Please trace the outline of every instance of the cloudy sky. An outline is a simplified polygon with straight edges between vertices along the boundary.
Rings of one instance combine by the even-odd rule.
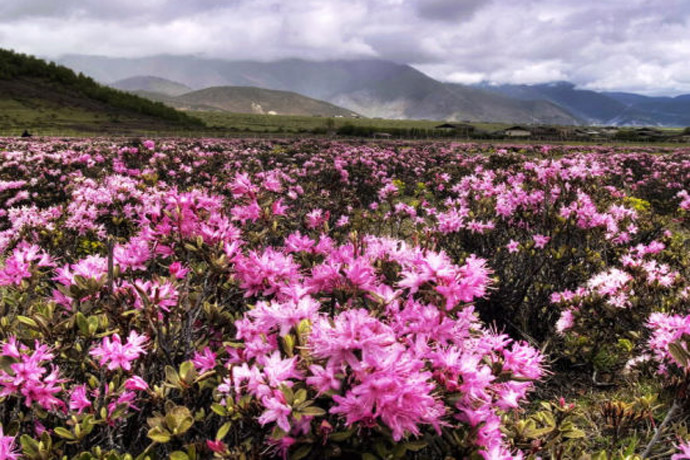
[[[690,93],[690,0],[0,0],[0,46],[46,57],[58,57],[64,54],[92,54],[123,57],[137,57],[156,54],[191,54],[232,59],[270,60],[291,57],[322,60],[337,58],[381,58],[409,64],[438,79],[463,83],[489,82],[534,83],[568,79],[584,88],[633,91],[648,94],[668,94]]]

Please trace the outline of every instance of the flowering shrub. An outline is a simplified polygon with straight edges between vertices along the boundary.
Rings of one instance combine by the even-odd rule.
[[[667,369],[684,354],[688,263],[683,251],[689,182],[685,151],[653,152],[560,146],[552,149],[455,144],[381,145],[317,141],[263,142],[204,140],[167,140],[121,143],[111,140],[0,140],[0,359],[0,452],[7,458],[164,458],[350,458],[514,458],[561,449],[585,438],[570,406],[542,403],[543,410],[525,415],[530,394],[549,377],[547,358],[558,361],[550,372],[583,368],[618,370],[626,359],[652,356]]]

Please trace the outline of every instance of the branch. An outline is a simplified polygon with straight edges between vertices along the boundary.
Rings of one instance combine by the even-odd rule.
[[[675,414],[675,413],[681,406],[676,398],[671,408],[664,419],[662,423],[657,428],[654,436],[649,443],[646,448],[642,455],[642,459],[648,458],[654,446],[658,441],[662,432],[666,426],[671,420]]]

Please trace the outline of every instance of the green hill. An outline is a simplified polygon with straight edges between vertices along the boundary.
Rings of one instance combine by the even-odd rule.
[[[203,122],[186,114],[175,110],[160,103],[98,84],[92,79],[81,74],[76,74],[71,69],[30,56],[0,49],[0,132],[5,133],[26,129],[34,133],[51,132],[74,132],[133,133],[152,130],[163,131],[201,127]]]
[[[183,94],[176,97],[162,95],[144,91],[137,91],[136,94],[153,99],[182,110],[215,111],[277,115],[292,115],[353,118],[359,116],[352,111],[323,101],[311,98],[292,92],[271,90],[253,87],[236,87],[226,86],[208,88]]]

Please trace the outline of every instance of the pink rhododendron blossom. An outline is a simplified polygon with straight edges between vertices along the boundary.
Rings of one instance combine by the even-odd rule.
[[[549,236],[539,235],[541,234],[536,234],[532,236],[535,244],[535,248],[540,248],[538,249],[544,248],[551,238]]]
[[[216,365],[216,354],[212,352],[209,347],[205,347],[201,353],[195,352],[192,362],[197,370],[201,373],[205,373],[214,369]]]
[[[92,406],[92,402],[88,398],[87,390],[86,385],[79,385],[74,387],[70,395],[69,409],[76,410],[79,415],[86,409]]]
[[[0,425],[0,458],[8,460],[17,460],[21,458],[20,455],[19,446],[15,446],[15,436],[5,436],[2,425]]]
[[[680,451],[671,456],[671,460],[683,460],[690,459],[690,441],[684,441],[686,442],[681,442],[675,446]]]
[[[134,375],[126,380],[124,385],[127,390],[131,390],[144,391],[148,390],[149,387],[147,382],[138,376]]]
[[[93,347],[89,353],[98,359],[100,365],[107,365],[108,370],[113,370],[121,368],[127,371],[131,370],[132,362],[147,352],[143,349],[148,339],[145,335],[140,335],[135,330],[131,330],[125,344],[124,345],[118,333],[108,337],[104,337],[100,346]]]

